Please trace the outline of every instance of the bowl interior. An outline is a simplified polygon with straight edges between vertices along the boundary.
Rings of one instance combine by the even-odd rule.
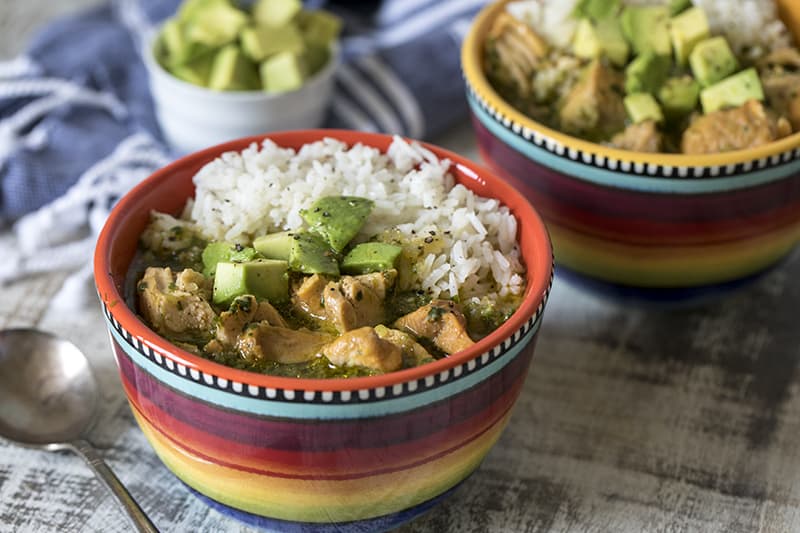
[[[181,211],[187,199],[194,194],[193,175],[205,164],[226,151],[240,151],[251,144],[268,137],[281,146],[295,148],[330,136],[349,144],[361,143],[385,151],[392,142],[392,136],[339,130],[304,130],[244,138],[206,149],[184,157],[157,171],[122,198],[113,210],[99,238],[95,255],[95,278],[100,298],[115,318],[132,334],[182,364],[216,375],[255,385],[282,388],[304,388],[310,390],[345,390],[389,385],[434,374],[477,357],[510,336],[542,309],[552,279],[552,253],[549,238],[541,220],[528,201],[511,186],[476,164],[453,153],[431,145],[424,145],[439,157],[449,159],[453,164],[451,171],[458,181],[481,196],[498,198],[518,219],[518,240],[527,271],[527,287],[523,302],[513,316],[497,330],[468,349],[453,356],[425,365],[378,376],[346,379],[300,379],[276,377],[239,370],[224,366],[177,348],[151,331],[125,303],[124,292],[126,274],[137,248],[138,239],[148,222],[152,210],[176,214]]]
[[[786,152],[800,146],[800,132],[759,147],[715,154],[697,155],[637,152],[612,148],[571,136],[548,127],[534,120],[516,109],[503,99],[489,82],[483,70],[484,41],[495,19],[512,0],[500,0],[485,7],[475,19],[464,41],[462,48],[462,66],[469,89],[473,91],[508,120],[507,126],[513,123],[517,127],[535,131],[566,147],[597,156],[635,163],[649,163],[658,165],[678,167],[697,166],[707,167],[728,165],[761,159]],[[777,0],[781,17],[795,36],[800,36],[800,3],[795,0]]]

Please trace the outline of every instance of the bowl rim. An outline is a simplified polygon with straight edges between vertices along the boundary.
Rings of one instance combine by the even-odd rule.
[[[485,6],[478,14],[471,25],[462,45],[461,54],[462,71],[469,89],[501,115],[522,128],[537,132],[561,144],[568,149],[574,149],[601,157],[634,163],[660,165],[666,167],[715,167],[733,165],[766,158],[792,151],[800,147],[800,132],[795,132],[789,136],[758,147],[741,150],[698,155],[666,153],[646,153],[610,147],[575,137],[550,128],[518,111],[501,97],[488,81],[483,70],[483,48],[484,38],[496,16],[513,0],[499,0]]]
[[[341,46],[338,38],[329,44],[330,57],[325,66],[304,82],[302,86],[290,91],[274,92],[268,92],[260,89],[246,90],[216,90],[190,83],[179,78],[168,71],[156,60],[154,50],[164,23],[163,22],[148,33],[141,41],[140,54],[149,76],[156,76],[170,86],[197,96],[208,98],[225,98],[239,102],[276,100],[286,96],[299,93],[308,87],[316,85],[331,77],[341,64]]]
[[[296,378],[276,376],[237,369],[210,360],[177,347],[150,329],[126,304],[124,296],[116,287],[111,272],[111,245],[120,227],[130,215],[144,208],[139,203],[141,198],[157,188],[177,170],[207,162],[228,151],[240,151],[255,142],[259,143],[268,137],[280,146],[306,144],[329,136],[351,145],[360,142],[372,146],[389,143],[394,135],[331,129],[310,129],[275,132],[233,140],[186,155],[152,173],[119,200],[112,210],[98,238],[94,258],[94,277],[101,303],[119,324],[132,335],[174,362],[199,371],[245,384],[278,389],[320,391],[352,391],[391,386],[435,375],[478,358],[510,338],[533,318],[540,321],[553,279],[553,255],[549,235],[541,218],[527,199],[511,185],[483,166],[453,152],[428,143],[420,142],[423,147],[431,151],[441,159],[449,159],[455,168],[469,179],[491,185],[495,197],[511,209],[520,227],[524,226],[527,237],[536,253],[531,257],[525,257],[527,284],[522,303],[512,316],[497,329],[467,349],[445,358],[416,367],[374,376],[350,378]]]

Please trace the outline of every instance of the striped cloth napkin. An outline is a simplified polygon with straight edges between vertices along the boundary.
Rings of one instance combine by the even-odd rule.
[[[147,86],[147,75],[137,50],[158,23],[176,11],[178,0],[111,0],[100,7],[53,23],[41,31],[21,57],[0,63],[0,228],[11,226],[12,232],[0,239],[0,284],[35,273],[63,269],[78,270],[65,286],[57,302],[88,302],[91,273],[89,262],[97,235],[113,203],[136,183],[175,157],[160,135]],[[337,1],[311,0],[306,7],[329,9],[341,16],[346,24],[342,42],[343,62],[339,72],[326,126],[395,133],[421,139],[433,137],[467,115],[459,61],[460,43],[474,15],[487,0],[431,0]]]

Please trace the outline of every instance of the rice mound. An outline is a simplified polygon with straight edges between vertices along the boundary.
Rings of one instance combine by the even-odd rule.
[[[442,239],[442,248],[419,259],[412,273],[412,287],[427,291],[432,297],[491,298],[520,294],[524,287],[524,270],[517,242],[517,221],[507,208],[494,199],[482,198],[456,182],[449,172],[450,160],[442,160],[420,145],[395,137],[387,153],[359,144],[349,147],[343,142],[329,138],[303,146],[299,151],[280,147],[267,138],[259,145],[254,143],[241,152],[227,152],[203,167],[195,176],[196,194],[184,214],[206,238],[248,244],[256,237],[271,232],[302,229],[305,225],[299,213],[320,197],[330,195],[349,195],[370,198],[375,206],[356,241],[363,241],[392,227],[410,242],[430,234]]]

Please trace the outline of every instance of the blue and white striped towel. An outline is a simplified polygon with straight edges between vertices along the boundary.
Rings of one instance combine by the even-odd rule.
[[[138,55],[139,44],[159,22],[174,12],[179,0],[112,0],[96,9],[52,23],[33,40],[24,56],[0,64],[0,227],[12,223],[16,240],[0,239],[0,255],[8,259],[0,266],[0,282],[51,269],[82,268],[72,286],[91,275],[86,263],[94,245],[96,234],[115,200],[137,182],[173,157],[163,140],[154,116],[144,67]],[[398,133],[417,138],[433,137],[467,115],[459,62],[459,45],[472,18],[487,0],[391,0],[379,1],[307,0],[307,6],[328,8],[344,18],[343,56],[327,126]]]

